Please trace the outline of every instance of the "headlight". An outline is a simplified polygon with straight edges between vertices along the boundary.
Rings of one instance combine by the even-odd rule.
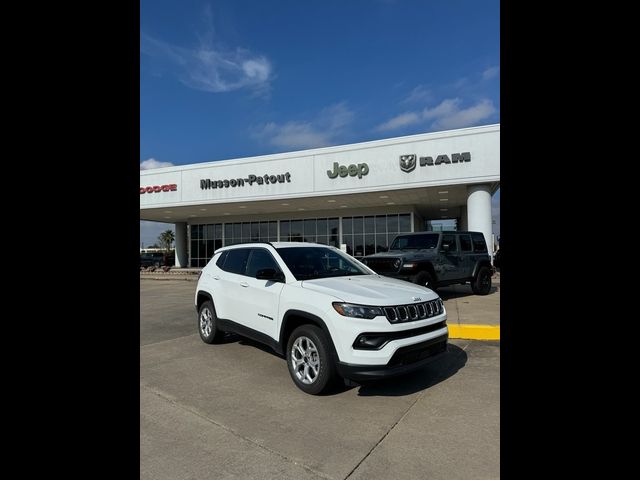
[[[383,314],[381,307],[373,307],[344,303],[334,302],[332,305],[335,310],[340,314],[347,317],[360,318],[372,319],[378,316],[382,316]]]
[[[395,268],[399,268],[401,266],[402,262],[402,260],[400,259],[396,259],[394,262],[394,266]]]
[[[401,267],[404,268],[408,269],[413,268],[414,268],[418,265],[415,263],[406,263]]]

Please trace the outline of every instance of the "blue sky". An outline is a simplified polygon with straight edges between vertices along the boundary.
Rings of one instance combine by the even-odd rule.
[[[454,1],[365,0],[279,1],[234,0],[209,2],[142,0],[140,16],[140,168],[195,163],[356,142],[500,122],[499,1]],[[172,226],[141,221],[141,240],[147,245],[155,241],[159,232]],[[496,229],[499,233],[499,192],[493,198]]]

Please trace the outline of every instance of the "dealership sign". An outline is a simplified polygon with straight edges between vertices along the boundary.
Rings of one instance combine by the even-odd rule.
[[[200,181],[200,187],[202,190],[207,189],[211,189],[235,187],[244,187],[247,183],[250,187],[254,184],[259,185],[281,183],[291,183],[291,175],[289,171],[283,174],[272,175],[266,174],[262,176],[249,175],[245,178],[237,178],[220,180],[202,179]]]
[[[450,158],[447,154],[438,155],[435,160],[431,156],[419,157],[419,164],[421,167],[438,165],[443,164],[462,163],[471,161],[471,156],[470,152],[465,152],[461,153],[453,153]],[[415,169],[417,162],[417,154],[410,154],[408,155],[401,155],[399,161],[400,169],[405,172],[410,172]]]
[[[167,184],[163,185],[159,185],[143,187],[140,187],[140,194],[151,193],[156,193],[173,191],[177,191],[177,184]]]
[[[349,165],[348,167],[344,165],[339,165],[338,161],[333,163],[333,170],[327,170],[328,177],[332,179],[338,177],[345,177],[349,176],[361,178],[369,173],[369,167],[367,163],[353,164]]]

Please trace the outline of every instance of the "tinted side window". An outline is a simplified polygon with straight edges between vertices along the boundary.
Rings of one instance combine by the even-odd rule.
[[[262,269],[273,269],[277,271],[281,270],[270,253],[265,249],[253,249],[247,267],[246,275],[255,278],[258,271]]]
[[[470,235],[460,235],[459,238],[461,249],[461,251],[465,252],[469,252],[472,251],[472,244]]]
[[[238,249],[230,250],[229,249],[227,257],[224,264],[223,270],[233,273],[240,274],[244,275],[250,250],[251,249],[247,249],[242,248]]]
[[[481,233],[472,233],[472,236],[474,248],[474,252],[487,252],[487,246],[484,237],[485,236]]]
[[[223,266],[228,253],[228,251],[224,251],[219,257],[217,261],[216,260],[216,265],[221,269],[223,269]]]
[[[449,252],[452,252],[457,251],[457,245],[455,239],[455,235],[443,235],[442,238],[441,248],[445,246],[445,245],[449,245]]]

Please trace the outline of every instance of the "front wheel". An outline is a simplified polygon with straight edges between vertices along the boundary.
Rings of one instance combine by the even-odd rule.
[[[327,336],[321,329],[314,325],[302,325],[293,331],[287,343],[287,362],[290,375],[297,387],[306,393],[316,395],[324,392],[332,386],[338,376],[335,365],[330,353],[330,345]]]
[[[412,278],[412,282],[416,284],[424,286],[434,291],[436,290],[435,280],[433,276],[430,272],[426,271],[421,271]]]
[[[479,295],[486,295],[490,292],[491,286],[491,279],[492,273],[490,268],[486,266],[482,266],[479,270],[474,278],[471,283],[472,290],[474,294]]]

